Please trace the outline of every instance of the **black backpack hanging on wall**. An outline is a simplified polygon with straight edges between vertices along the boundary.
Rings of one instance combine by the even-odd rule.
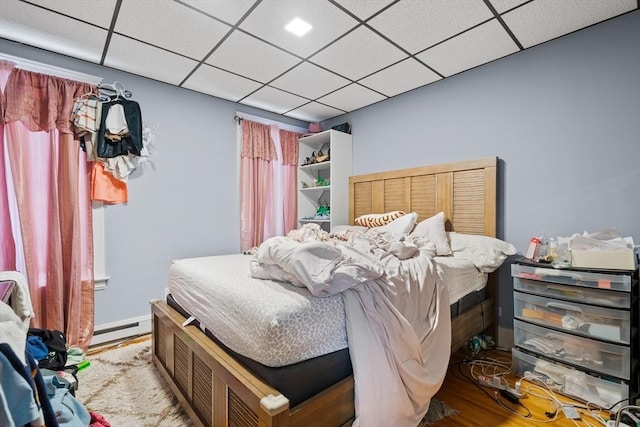
[[[46,358],[38,361],[38,365],[40,368],[44,368],[52,370],[59,370],[64,368],[67,360],[67,355],[66,340],[65,336],[61,331],[30,328],[28,332],[28,336],[36,336],[40,337],[47,348],[49,352]]]

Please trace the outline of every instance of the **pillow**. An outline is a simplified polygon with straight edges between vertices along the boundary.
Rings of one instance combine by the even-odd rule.
[[[401,234],[403,235],[411,232],[415,225],[417,220],[418,214],[414,212],[408,214],[404,214],[387,224],[382,226],[377,227],[373,227],[369,230],[373,230],[376,232],[385,232],[396,235]]]
[[[449,235],[453,256],[467,259],[472,262],[481,272],[490,273],[496,270],[505,260],[510,255],[514,255],[518,252],[514,245],[496,238],[487,236],[466,234],[451,232]]]
[[[442,256],[450,255],[452,251],[450,245],[445,229],[445,217],[444,212],[439,212],[439,213],[418,223],[411,235],[421,237],[435,244],[437,255]]]
[[[355,219],[354,221],[356,225],[363,226],[371,228],[374,227],[383,226],[390,223],[401,216],[405,215],[405,212],[401,211],[394,211],[381,214],[373,214],[363,215]]]

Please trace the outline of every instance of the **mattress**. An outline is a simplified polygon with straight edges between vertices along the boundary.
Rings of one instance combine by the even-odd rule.
[[[344,307],[341,295],[314,297],[304,288],[297,287],[284,282],[256,279],[250,276],[249,267],[252,256],[239,254],[173,260],[169,272],[169,291],[179,306],[192,315],[207,330],[232,351],[268,367],[279,367],[289,365],[348,348]],[[436,262],[440,269],[453,307],[465,294],[472,294],[486,285],[486,275],[479,274],[471,262],[451,257],[436,257]]]

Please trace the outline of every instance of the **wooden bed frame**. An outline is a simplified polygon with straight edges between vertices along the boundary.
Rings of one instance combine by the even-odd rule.
[[[293,408],[289,408],[289,400],[240,364],[193,325],[184,326],[185,318],[162,301],[154,301],[152,307],[153,361],[196,426],[253,427],[328,427],[350,426],[354,416],[354,396],[352,375]],[[443,210],[447,219],[447,230],[496,237],[496,185],[497,157],[356,176],[350,177],[350,221],[362,214],[400,210],[419,213],[419,221]],[[496,276],[491,274],[487,288],[487,299],[452,320],[452,350],[466,345],[469,339],[484,329],[491,328],[496,317]],[[494,329],[488,329],[493,336]]]

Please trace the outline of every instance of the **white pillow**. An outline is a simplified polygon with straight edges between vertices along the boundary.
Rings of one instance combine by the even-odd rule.
[[[464,258],[472,262],[481,272],[490,273],[494,271],[501,266],[508,256],[517,254],[517,250],[514,245],[499,239],[487,236],[466,234],[452,232],[448,233],[452,251],[454,257]]]
[[[417,220],[418,214],[414,212],[403,215],[389,223],[385,225],[377,227],[373,227],[369,230],[373,230],[376,232],[385,232],[396,235],[401,234],[403,235],[411,232],[415,225]]]
[[[437,255],[442,256],[451,255],[451,249],[445,228],[445,217],[444,212],[439,212],[439,213],[418,223],[411,235],[421,237],[435,244]]]

